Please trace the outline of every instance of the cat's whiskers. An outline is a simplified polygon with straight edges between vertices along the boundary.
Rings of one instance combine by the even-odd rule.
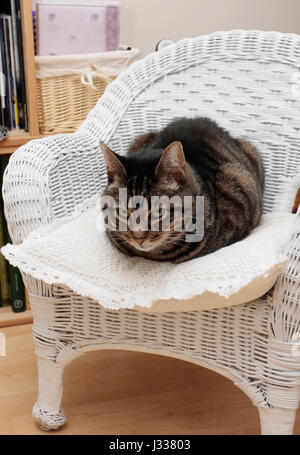
[[[261,212],[263,184],[263,166],[261,158],[254,147],[245,140],[235,139],[211,120],[202,118],[194,119],[176,119],[160,131],[152,131],[136,138],[129,148],[127,157],[120,157],[107,147],[103,151],[109,177],[115,185],[110,184],[107,189],[107,194],[112,196],[117,203],[117,192],[120,188],[120,181],[127,192],[129,199],[133,196],[144,196],[148,202],[152,196],[167,197],[171,204],[173,196],[180,198],[180,206],[175,205],[166,212],[164,207],[161,217],[150,217],[151,209],[143,216],[143,221],[149,220],[147,226],[154,229],[145,235],[144,241],[137,239],[131,231],[110,233],[110,237],[114,244],[125,252],[132,253],[132,249],[140,250],[138,255],[158,260],[181,262],[209,253],[243,238],[258,224]],[[202,240],[196,240],[192,244],[187,239],[187,234],[195,234],[202,230],[205,225],[205,234]],[[129,227],[128,218],[122,218],[118,209],[117,218],[117,230],[122,227],[121,222]],[[195,204],[197,195],[205,199],[205,213]],[[192,196],[192,207],[185,206],[185,196]]]

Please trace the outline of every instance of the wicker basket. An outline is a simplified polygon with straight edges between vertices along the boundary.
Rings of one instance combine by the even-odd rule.
[[[41,134],[49,134],[67,132],[74,132],[79,126],[104,92],[108,84],[117,77],[120,72],[128,67],[139,55],[139,49],[132,49],[126,50],[122,47],[119,51],[96,54],[69,56],[58,56],[36,57],[36,69],[37,81],[39,126]]]

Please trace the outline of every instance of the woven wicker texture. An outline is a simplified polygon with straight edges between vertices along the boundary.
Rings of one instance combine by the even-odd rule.
[[[42,134],[49,134],[67,132],[74,132],[79,126],[104,92],[108,84],[114,80],[116,76],[139,56],[139,49],[132,49],[121,46],[118,51],[93,54],[41,57],[36,57],[37,77],[38,109],[39,128]]]
[[[111,84],[75,134],[66,134],[27,143],[13,155],[5,174],[4,185],[5,210],[10,232],[15,243],[21,242],[26,235],[42,225],[72,213],[76,205],[101,191],[106,182],[103,162],[99,148],[99,139],[107,143],[117,152],[124,152],[131,139],[138,134],[163,125],[175,116],[200,114],[209,115],[234,134],[252,139],[262,152],[266,170],[265,213],[272,210],[291,211],[300,179],[299,111],[300,101],[297,79],[300,57],[300,38],[295,35],[254,31],[233,31],[184,40],[134,64]],[[292,433],[296,407],[299,403],[300,371],[299,339],[300,325],[300,247],[300,209],[285,249],[289,261],[267,299],[223,309],[183,313],[149,314],[131,310],[110,311],[62,286],[49,285],[24,273],[34,315],[34,331],[39,367],[39,392],[38,403],[40,424],[48,411],[45,426],[55,428],[61,415],[62,373],[67,363],[87,350],[101,348],[117,348],[142,350],[182,358],[205,366],[231,378],[260,408],[263,433]]]
[[[195,309],[208,309],[246,302],[252,299],[247,295],[247,285],[256,279],[257,291],[252,298],[258,298],[270,289],[285,265],[284,248],[294,222],[295,214],[278,214],[272,213],[264,215],[259,226],[245,239],[209,255],[176,265],[168,262],[163,263],[151,261],[138,257],[129,257],[117,250],[108,239],[104,229],[104,222],[99,197],[94,197],[83,203],[73,216],[58,220],[36,231],[27,237],[21,245],[8,245],[0,250],[14,266],[38,279],[42,279],[49,284],[59,283],[68,286],[81,295],[96,299],[104,308],[113,309],[141,307],[155,311],[152,304],[160,300],[182,300],[180,311],[188,311],[195,307],[194,298],[209,292],[220,299],[199,298]],[[229,299],[244,289],[245,294],[241,293],[238,301]],[[167,305],[165,311],[174,311],[171,305]]]
[[[91,87],[82,84],[81,79],[79,75],[63,75],[65,76],[52,77],[41,79],[37,79],[38,109],[39,128],[41,134],[49,134],[67,132],[74,132],[86,117],[88,113],[95,105],[98,100],[103,94],[107,86],[116,77],[93,76],[94,91]]]

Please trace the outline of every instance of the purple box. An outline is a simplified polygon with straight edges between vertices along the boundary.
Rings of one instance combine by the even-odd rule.
[[[59,55],[89,53],[94,53],[117,50],[119,46],[119,1],[106,1],[98,4],[65,4],[37,3],[36,10],[37,55]]]

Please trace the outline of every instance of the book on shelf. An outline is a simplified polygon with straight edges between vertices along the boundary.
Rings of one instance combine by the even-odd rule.
[[[18,312],[25,311],[27,307],[26,303],[24,286],[22,278],[20,271],[9,263],[7,263],[8,278],[8,282],[10,294],[10,303],[13,311]],[[5,243],[12,243],[6,225],[4,230],[5,238]]]
[[[0,18],[1,39],[3,43],[1,50],[1,52],[3,48],[2,62],[3,61],[5,65],[5,70],[4,75],[6,82],[6,90],[5,94],[7,114],[7,120],[8,124],[6,126],[11,129],[19,128],[19,124],[17,112],[16,103],[17,96],[16,91],[16,84],[15,82],[16,78],[14,69],[15,69],[14,61],[12,50],[12,46],[11,39],[12,35],[11,24],[11,17],[7,15],[2,15]]]
[[[0,252],[0,273],[1,299],[3,304],[10,304],[13,311],[18,312],[25,311],[26,309],[25,289],[20,271],[5,260],[4,256]],[[7,224],[4,215],[2,195],[0,201],[0,247],[7,243],[11,243],[11,239],[8,230]],[[2,186],[4,170],[8,163],[8,158],[2,156],[0,169],[1,175],[1,188]]]
[[[12,20],[13,37],[14,47],[14,54],[16,69],[16,82],[17,88],[18,106],[19,114],[20,128],[28,131],[27,107],[26,98],[25,79],[24,62],[23,45],[22,34],[21,15],[21,11],[20,0],[10,0]]]
[[[0,64],[0,80],[1,124],[10,130],[15,129],[23,129],[28,132],[27,111],[25,85],[24,58],[23,54],[21,20],[20,0],[10,0],[8,9],[6,1],[6,8],[0,7]]]
[[[37,55],[42,56],[94,53],[118,50],[119,44],[119,16],[120,2],[117,0],[87,0],[83,1],[73,0],[69,2],[65,0],[44,0],[36,2],[36,43]]]
[[[7,262],[2,254],[0,252],[0,276],[1,298],[1,302],[2,306],[11,304],[10,295],[10,289],[8,279],[8,271]],[[6,244],[4,232],[4,217],[2,208],[1,206],[0,215],[0,248]]]
[[[11,123],[12,118],[10,110],[9,96],[10,92],[9,85],[10,78],[9,77],[8,57],[6,45],[5,33],[5,29],[4,18],[0,16],[0,43],[1,57],[2,75],[4,92],[1,93],[1,106],[3,113],[4,124],[10,131],[12,128],[12,121]]]
[[[10,298],[10,291],[8,279],[8,271],[7,262],[3,255],[0,252],[0,285],[1,293],[0,291],[1,299],[1,306],[8,305],[11,303]],[[5,222],[3,208],[3,201],[1,193],[0,204],[0,248],[6,244],[4,231],[5,229]],[[1,166],[0,170],[1,178],[1,188],[2,186],[2,175],[4,168],[4,164],[2,159],[1,161]],[[3,164],[3,169],[2,167]]]

